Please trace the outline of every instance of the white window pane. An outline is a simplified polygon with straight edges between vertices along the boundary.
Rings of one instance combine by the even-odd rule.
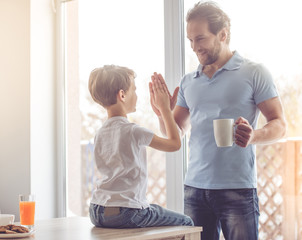
[[[88,80],[90,72],[95,68],[109,64],[125,66],[134,70],[137,74],[136,83],[138,98],[136,112],[128,115],[128,119],[159,134],[158,121],[150,106],[148,84],[153,71],[164,73],[164,35],[163,0],[154,1],[144,0],[112,0],[108,1],[92,0],[79,0],[78,4],[79,54],[79,64],[78,69],[69,69],[69,72],[78,71],[79,83],[68,75],[68,115],[68,144],[69,148],[68,165],[68,209],[69,215],[87,215],[89,203],[95,181],[99,175],[92,159],[93,139],[97,130],[107,118],[105,110],[92,101],[88,89]],[[148,148],[149,187],[147,197],[150,202],[166,206],[166,194],[165,153]],[[73,122],[73,117],[78,110],[82,120],[77,125]],[[75,95],[70,90],[79,91],[79,101],[74,100]],[[81,129],[80,137],[76,137],[73,130],[77,128]]]

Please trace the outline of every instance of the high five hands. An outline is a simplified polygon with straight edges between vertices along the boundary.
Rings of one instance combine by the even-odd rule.
[[[153,106],[151,107],[156,108],[156,109],[160,114],[164,111],[169,111],[170,107],[169,101],[169,94],[167,90],[164,86],[158,79],[154,79],[152,82],[151,86],[152,90],[151,89],[153,96],[153,101],[152,99]]]
[[[172,97],[171,95],[166,84],[164,79],[161,74],[157,74],[155,71],[154,73],[151,77],[152,82],[149,82],[150,100],[151,105],[153,110],[158,117],[162,116],[161,115],[161,113],[156,102],[156,94],[155,90],[158,89],[164,89],[165,91],[168,95],[167,101],[170,103],[170,109],[173,110],[175,106],[177,101],[177,97],[179,89],[179,87],[176,87]],[[156,88],[154,87],[157,86]]]

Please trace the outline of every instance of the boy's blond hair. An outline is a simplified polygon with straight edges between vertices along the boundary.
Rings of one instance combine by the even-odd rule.
[[[104,65],[103,67],[97,68],[92,71],[89,78],[89,90],[92,97],[94,101],[98,103],[105,108],[109,106],[117,103],[117,95],[120,90],[124,90],[126,93],[129,89],[131,84],[131,79],[134,79],[136,75],[134,71],[125,67],[114,65]]]

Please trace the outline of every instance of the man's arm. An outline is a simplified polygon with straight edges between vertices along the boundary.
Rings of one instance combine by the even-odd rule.
[[[241,117],[236,120],[237,127],[235,137],[235,143],[241,147],[245,147],[251,144],[269,144],[275,142],[285,136],[286,132],[286,123],[281,102],[278,96],[265,101],[257,105],[261,112],[264,116],[266,118],[267,122],[262,128],[254,130],[251,126],[247,120]]]

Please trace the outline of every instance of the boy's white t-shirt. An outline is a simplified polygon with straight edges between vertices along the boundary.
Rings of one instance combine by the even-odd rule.
[[[95,145],[94,154],[95,162],[102,177],[97,182],[97,186],[93,193],[91,203],[104,206],[110,206],[134,208],[144,208],[149,207],[146,196],[148,176],[147,165],[146,148],[150,143],[155,133],[134,123],[130,123],[127,118],[118,116],[108,119],[99,130],[95,137]]]

